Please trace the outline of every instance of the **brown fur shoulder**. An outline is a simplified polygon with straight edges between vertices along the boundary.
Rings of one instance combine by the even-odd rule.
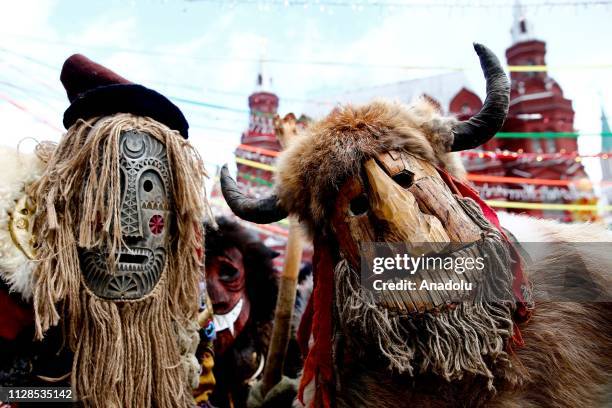
[[[525,271],[533,287],[535,307],[531,320],[519,326],[526,345],[515,349],[513,356],[513,368],[503,373],[507,381],[496,401],[495,407],[567,407],[584,406],[595,407],[604,406],[612,388],[612,310],[611,295],[612,275],[608,269],[612,261],[612,254],[605,250],[610,241],[610,234],[600,226],[591,224],[561,224],[548,220],[537,220],[516,216],[503,216],[504,220],[512,224],[525,242],[529,239],[548,242],[547,246],[534,246],[539,249],[525,265]],[[520,228],[520,221],[531,221],[531,231],[526,230],[527,224]]]
[[[610,348],[612,337],[609,328],[612,323],[612,311],[610,303],[540,302],[537,306],[531,320],[520,328],[526,345],[516,349],[513,361],[516,369],[506,372],[515,376],[503,387],[491,406],[508,408],[521,407],[601,407],[605,406],[607,393],[612,379],[612,352]]]

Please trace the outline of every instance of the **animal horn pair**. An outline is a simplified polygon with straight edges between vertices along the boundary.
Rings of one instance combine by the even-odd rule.
[[[474,48],[479,58],[486,82],[486,97],[482,109],[475,115],[469,119],[458,123],[453,129],[453,143],[450,151],[459,151],[475,148],[490,140],[502,126],[508,112],[510,85],[497,57],[485,46],[475,43]],[[279,221],[287,216],[287,212],[280,207],[276,194],[261,199],[257,199],[249,197],[240,191],[235,181],[230,177],[228,169],[224,165],[220,176],[222,192],[226,201],[234,213],[241,218],[255,223],[264,224]]]

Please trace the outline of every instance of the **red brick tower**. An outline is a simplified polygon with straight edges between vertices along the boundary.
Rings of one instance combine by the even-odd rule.
[[[273,93],[264,90],[263,81],[264,81],[263,74],[260,69],[257,80],[257,88],[255,92],[249,96],[248,102],[250,110],[249,123],[248,129],[242,134],[241,143],[248,146],[276,151],[280,151],[280,146],[275,135],[273,121],[278,109],[279,98]],[[238,181],[254,187],[266,186],[272,179],[272,173],[264,169],[259,169],[255,167],[242,164],[238,161],[237,165],[238,173]],[[273,165],[274,158],[267,155],[244,149],[239,147],[235,152],[237,159],[244,159],[261,163],[265,165]]]
[[[564,98],[562,88],[545,70],[546,42],[534,38],[532,24],[526,19],[523,8],[517,0],[514,10],[514,22],[511,30],[513,43],[506,51],[507,62],[509,66],[535,66],[534,70],[514,71],[510,72],[511,88],[509,113],[502,131],[511,133],[524,132],[574,132],[573,122],[574,114],[571,100]],[[562,179],[582,180],[582,186],[587,176],[581,163],[568,155],[578,151],[576,138],[545,138],[495,138],[481,147],[483,150],[500,152],[495,158],[470,158],[466,160],[466,166],[471,173],[532,179],[536,178],[558,180]],[[579,191],[574,187],[531,185],[509,183],[503,184],[484,183],[476,185],[484,198],[517,201],[554,203],[581,203],[578,197],[586,195],[585,191]],[[451,104],[450,111],[462,119],[472,115],[477,102],[474,98],[470,106],[466,105],[467,95],[459,94],[455,98],[465,102],[459,107],[460,101]],[[554,210],[516,210],[520,212],[526,212],[535,216],[569,221],[577,217],[572,213]],[[524,153],[535,153],[528,158],[515,157],[511,154],[505,155],[505,151]]]
[[[264,90],[263,66],[260,64],[260,72],[257,78],[257,87],[255,92],[248,97],[250,112],[248,129],[242,134],[241,144],[235,151],[237,170],[237,180],[243,190],[256,197],[269,195],[271,191],[273,172],[269,170],[274,166],[276,157],[269,155],[270,151],[279,152],[281,147],[275,134],[274,119],[277,113],[279,98],[273,93]],[[262,242],[274,251],[278,252],[279,256],[274,259],[274,265],[280,270],[284,262],[284,255],[288,230],[282,223],[259,226],[243,221],[243,225],[258,233]],[[312,258],[312,250],[311,246],[305,246],[301,262],[310,262]],[[303,127],[307,125],[309,119],[303,115],[298,120],[298,127]]]
[[[574,132],[573,124],[574,114],[571,100],[565,99],[560,85],[544,70],[539,71],[511,72],[511,98],[509,114],[504,127],[504,131],[513,132]],[[512,30],[513,45],[506,50],[507,63],[511,66],[545,66],[546,43],[534,38],[532,26],[525,17],[521,6],[517,4],[514,11],[514,22]],[[521,147],[525,152],[544,153],[555,153],[564,149],[568,152],[573,152],[577,150],[576,138],[548,138],[546,139],[506,139],[501,147],[510,150],[517,150]],[[558,174],[568,174],[564,171]]]

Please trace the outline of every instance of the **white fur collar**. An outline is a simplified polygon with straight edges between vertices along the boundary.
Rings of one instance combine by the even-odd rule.
[[[15,206],[17,200],[25,194],[25,187],[39,178],[42,173],[44,165],[35,155],[20,153],[15,149],[6,147],[0,147],[0,171],[2,175],[0,179],[0,278],[8,284],[10,290],[20,293],[24,299],[29,300],[32,295],[32,271],[35,263],[28,259],[13,242],[8,227],[11,212]]]

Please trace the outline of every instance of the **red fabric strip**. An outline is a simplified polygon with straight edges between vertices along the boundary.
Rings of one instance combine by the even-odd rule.
[[[334,265],[332,255],[326,240],[320,237],[315,237],[313,261],[313,272],[315,281],[312,299],[312,321],[310,332],[313,338],[313,344],[309,351],[305,361],[303,373],[300,384],[298,395],[299,400],[304,404],[304,389],[312,380],[316,381],[316,393],[315,400],[321,401],[324,408],[330,407],[330,401],[329,390],[332,384],[333,376],[333,367],[331,346],[332,332],[333,282],[333,271]],[[303,329],[301,343],[305,341],[307,345],[310,334],[306,336],[306,329]]]

